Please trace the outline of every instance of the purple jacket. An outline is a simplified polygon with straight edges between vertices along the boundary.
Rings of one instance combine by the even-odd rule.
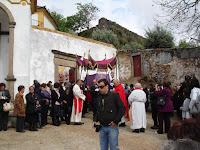
[[[171,93],[172,93],[170,89],[168,88],[164,88],[164,89],[160,91],[156,91],[156,95],[159,96],[164,96],[165,95],[165,91],[166,89],[166,94],[167,98],[166,96],[166,102],[164,106],[163,107],[161,106],[156,107],[158,108],[158,112],[173,112],[173,104],[171,100]]]

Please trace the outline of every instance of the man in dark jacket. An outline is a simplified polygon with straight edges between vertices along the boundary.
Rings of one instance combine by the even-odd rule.
[[[154,122],[154,126],[151,127],[151,129],[158,129],[159,128],[158,123],[158,117],[157,106],[156,102],[157,104],[157,97],[155,93],[155,89],[156,90],[153,85],[152,83],[149,84],[150,88],[150,92],[149,90],[150,97],[151,107],[152,114],[152,118]]]
[[[98,81],[98,86],[100,94],[97,98],[97,112],[94,118],[93,119],[93,126],[96,126],[98,121],[99,122],[100,122],[101,127],[100,132],[100,143],[101,149],[107,150],[109,145],[111,150],[116,149],[120,149],[116,146],[118,146],[118,141],[119,129],[118,124],[121,120],[122,117],[125,113],[126,108],[125,107],[118,93],[109,91],[109,84],[107,80],[106,79],[102,79]]]
[[[83,103],[82,117],[85,118],[85,115],[87,112],[88,105],[87,100],[87,96],[86,99]],[[83,92],[84,95],[88,95],[86,93],[86,87],[83,80],[81,80],[81,86],[80,87]]]
[[[149,93],[147,86],[147,85],[144,84],[143,86],[143,90],[146,94],[146,97],[147,101],[145,103],[145,107],[146,111],[148,111],[149,103],[148,97]]]
[[[97,81],[95,78],[93,81],[93,85],[91,87],[90,92],[92,95],[92,104],[93,114],[93,118],[96,114],[97,108],[97,99],[99,91],[97,83]]]

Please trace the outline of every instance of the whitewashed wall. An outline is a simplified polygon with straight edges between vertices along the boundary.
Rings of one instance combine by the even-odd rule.
[[[50,32],[46,31],[42,31],[37,29],[32,29],[31,36],[32,37],[31,42],[31,50],[32,50],[30,62],[30,82],[33,82],[34,79],[36,79],[40,82],[45,82],[45,83],[50,80],[54,82],[54,63],[53,61],[54,55],[51,50],[58,50],[62,52],[73,54],[76,54],[80,56],[84,56],[84,52],[86,53],[86,57],[88,56],[89,50],[90,48],[90,53],[92,57],[96,60],[103,60],[105,57],[105,52],[106,54],[107,59],[108,59],[113,57],[113,53],[116,53],[116,49],[114,48],[82,40],[67,36]]]
[[[6,83],[6,82],[5,78],[7,77],[9,68],[9,35],[0,35],[0,83],[2,82]],[[0,8],[0,19],[1,27],[1,31],[5,31],[8,32],[9,30],[9,19],[7,14]]]
[[[44,16],[44,27],[46,28],[55,30],[55,28],[47,18],[48,17]]]

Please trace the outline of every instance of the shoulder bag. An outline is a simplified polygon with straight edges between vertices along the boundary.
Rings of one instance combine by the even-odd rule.
[[[155,103],[159,106],[164,106],[166,102],[166,96],[167,98],[166,93],[166,89],[165,91],[165,95],[163,96],[158,96],[157,99],[157,103]]]

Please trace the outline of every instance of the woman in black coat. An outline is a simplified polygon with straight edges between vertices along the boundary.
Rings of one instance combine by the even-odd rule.
[[[67,88],[64,94],[63,99],[63,105],[65,117],[65,121],[68,126],[70,124],[70,120],[72,109],[73,102],[73,98],[71,98],[70,91],[70,90],[71,89]]]
[[[61,100],[61,96],[59,92],[60,85],[57,81],[54,85],[54,91],[53,89],[51,93],[52,103],[52,119],[53,125],[58,126],[60,125],[59,116],[60,108],[61,102],[62,104]]]
[[[5,90],[6,85],[4,83],[0,83],[0,132],[2,129],[2,127],[4,131],[7,131],[8,115],[9,112],[4,112],[3,109],[3,105],[5,102],[9,102],[11,97],[10,96],[9,91],[7,90]]]
[[[38,122],[38,112],[36,112],[36,105],[39,105],[39,99],[37,94],[34,94],[34,87],[32,86],[30,87],[29,88],[29,92],[26,96],[27,105],[26,106],[26,120],[29,124],[29,130],[32,131],[39,131],[36,129],[36,125]]]

